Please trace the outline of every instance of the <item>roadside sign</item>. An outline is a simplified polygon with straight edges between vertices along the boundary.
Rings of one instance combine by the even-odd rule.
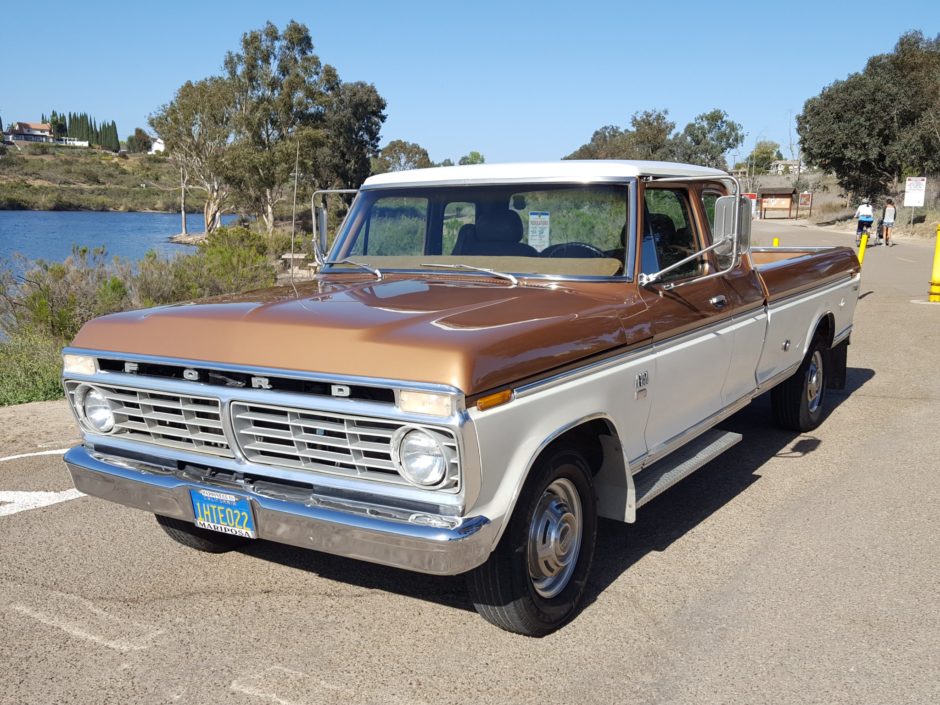
[[[923,207],[925,202],[926,182],[926,177],[908,177],[906,180],[903,207]]]
[[[799,206],[802,207],[807,208],[811,207],[813,198],[812,192],[803,192],[799,194]]]

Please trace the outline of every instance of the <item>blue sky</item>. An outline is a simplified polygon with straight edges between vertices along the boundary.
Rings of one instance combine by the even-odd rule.
[[[593,130],[608,124],[627,126],[634,111],[665,108],[679,128],[698,114],[719,106],[748,133],[741,157],[759,139],[773,139],[788,153],[790,129],[805,100],[835,80],[862,69],[869,55],[890,51],[901,33],[913,28],[935,36],[940,30],[936,1],[909,0],[902,4],[863,2],[846,3],[600,2],[369,2],[192,1],[151,3],[100,2],[88,4],[82,16],[73,16],[74,3],[44,2],[39,17],[16,19],[7,11],[0,27],[0,116],[5,122],[36,119],[52,110],[87,112],[100,119],[116,120],[122,138],[146,123],[147,115],[169,100],[182,82],[218,73],[226,51],[236,49],[242,33],[271,21],[281,27],[292,18],[309,25],[320,59],[335,66],[344,80],[373,82],[389,104],[381,142],[401,139],[421,143],[436,162],[478,150],[491,162],[559,159],[590,139]]]

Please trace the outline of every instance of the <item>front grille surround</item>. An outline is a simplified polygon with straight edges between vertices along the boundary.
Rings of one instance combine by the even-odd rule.
[[[458,437],[452,428],[411,420],[314,409],[305,406],[272,404],[241,400],[234,396],[220,398],[190,393],[178,385],[173,389],[144,389],[97,379],[65,379],[64,385],[77,419],[84,431],[99,437],[110,437],[213,457],[224,458],[293,473],[311,479],[323,474],[417,488],[398,472],[394,441],[412,427],[433,433],[443,447],[448,461],[447,472],[441,484],[417,489],[457,493],[461,490],[460,451]],[[109,433],[101,433],[89,424],[83,415],[82,398],[88,389],[95,389],[108,400],[115,415],[115,426]]]
[[[434,433],[444,448],[449,463],[445,479],[433,489],[458,490],[460,477],[458,443],[451,429],[407,423],[401,421],[274,405],[234,401],[229,405],[235,438],[240,453],[251,463],[373,480],[412,486],[399,472],[395,460],[394,441],[402,429],[418,428]]]

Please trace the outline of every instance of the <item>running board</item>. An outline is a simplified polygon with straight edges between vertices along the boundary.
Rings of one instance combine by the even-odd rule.
[[[714,429],[707,432],[635,475],[636,507],[640,507],[674,485],[742,440],[741,434]]]

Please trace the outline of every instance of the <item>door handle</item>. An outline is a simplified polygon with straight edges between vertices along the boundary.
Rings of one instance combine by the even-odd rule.
[[[709,299],[709,302],[714,308],[719,309],[724,308],[727,304],[727,298],[723,295],[718,295]]]

